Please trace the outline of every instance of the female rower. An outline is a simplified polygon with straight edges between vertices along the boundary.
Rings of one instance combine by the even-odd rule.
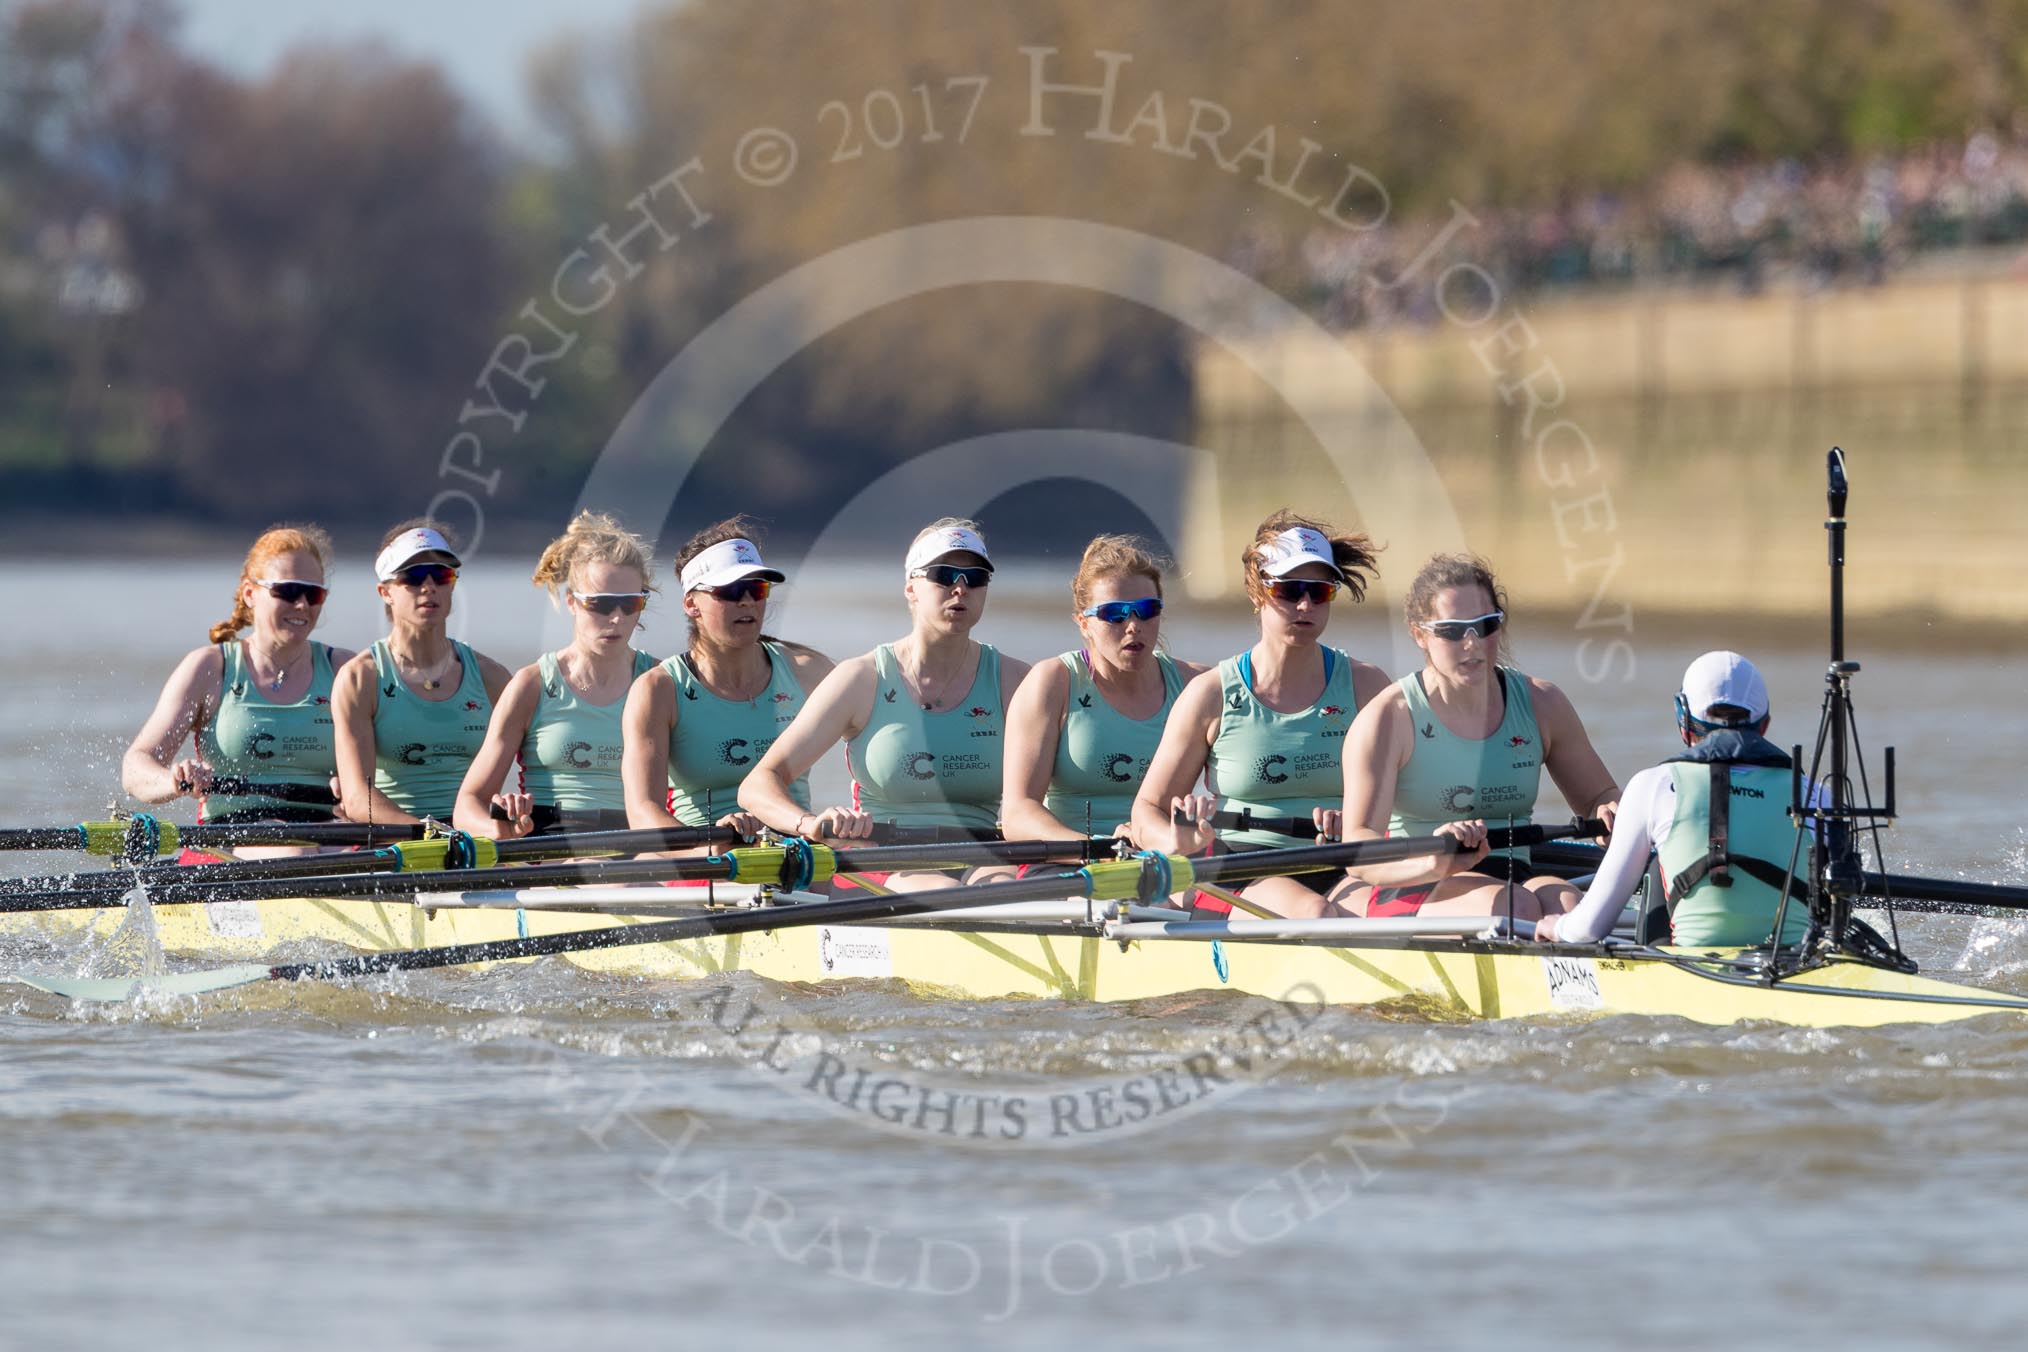
[[[1467,555],[1437,555],[1423,565],[1404,603],[1410,634],[1425,656],[1423,669],[1401,679],[1362,712],[1352,731],[1344,768],[1346,839],[1442,834],[1458,839],[1459,853],[1357,867],[1332,896],[1347,913],[1374,916],[1508,913],[1530,920],[1569,909],[1579,890],[1558,878],[1532,876],[1525,848],[1488,858],[1487,825],[1528,824],[1545,767],[1567,802],[1581,814],[1612,820],[1620,792],[1567,698],[1557,687],[1499,663],[1507,600],[1484,561]]]
[[[386,537],[374,563],[378,587],[391,626],[389,634],[339,670],[334,697],[338,769],[344,815],[355,821],[406,823],[428,818],[448,822],[468,766],[482,745],[492,709],[510,678],[503,666],[446,634],[460,561],[446,528],[431,519],[419,518],[395,527]]]
[[[980,528],[969,520],[945,518],[919,532],[905,555],[904,592],[913,621],[909,635],[839,664],[815,690],[801,713],[741,783],[738,802],[770,829],[844,843],[867,838],[876,820],[914,827],[953,827],[987,836],[998,830],[1005,696],[1027,673],[1028,667],[969,637],[982,614],[993,569]],[[792,789],[824,752],[842,739],[853,776],[853,805],[810,811],[797,802]],[[902,890],[954,885],[957,880],[938,873],[891,874],[887,885]],[[998,870],[979,870],[972,877],[1003,876]]]
[[[169,678],[152,713],[122,758],[122,783],[128,795],[153,804],[186,795],[198,798],[204,819],[213,822],[260,820],[314,821],[332,818],[331,780],[336,768],[332,706],[334,671],[353,655],[311,639],[327,594],[330,542],[324,531],[312,524],[272,527],[257,538],[244,560],[230,617],[210,628],[211,643],[186,655]],[[218,794],[213,784],[228,777],[273,787],[269,792]],[[175,759],[187,737],[195,744],[192,756]]]
[[[1009,839],[1082,839],[1097,833],[1130,837],[1135,789],[1146,774],[1171,709],[1186,683],[1206,670],[1201,664],[1179,662],[1159,649],[1164,574],[1171,565],[1134,536],[1101,535],[1089,543],[1071,587],[1074,619],[1084,640],[1083,646],[1035,667],[1009,702],[1002,807],[1003,830]]]
[[[1321,643],[1333,600],[1341,588],[1360,601],[1375,567],[1375,548],[1365,535],[1334,535],[1329,526],[1283,510],[1265,519],[1240,557],[1247,594],[1260,618],[1260,638],[1252,648],[1192,680],[1179,697],[1133,808],[1134,837],[1146,846],[1183,853],[1287,846],[1339,835],[1342,742],[1356,712],[1388,686],[1383,670]],[[1245,897],[1277,913],[1297,917],[1318,916],[1334,874],[1263,878],[1243,888]],[[1303,818],[1315,829],[1296,836],[1260,827],[1226,832],[1213,841],[1210,821],[1215,810]],[[1193,792],[1201,774],[1210,793]]]
[[[572,619],[572,643],[515,672],[496,703],[481,749],[466,772],[456,798],[455,826],[473,834],[512,839],[532,832],[538,804],[594,829],[626,825],[621,780],[621,711],[636,678],[653,668],[656,660],[631,646],[652,586],[647,547],[610,516],[583,511],[541,555],[531,581],[546,588]],[[522,779],[517,791],[499,791],[518,755]]]
[[[753,522],[736,516],[697,533],[675,557],[689,631],[686,651],[654,667],[633,684],[626,701],[623,776],[628,824],[636,828],[725,824],[751,836],[759,822],[738,808],[738,784],[803,709],[807,695],[833,668],[831,660],[812,649],[764,633],[770,590],[786,576],[762,562]],[[807,784],[799,778],[789,791],[798,808],[808,808]]]

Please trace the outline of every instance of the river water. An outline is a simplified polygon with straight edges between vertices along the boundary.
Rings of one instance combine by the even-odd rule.
[[[1118,1347],[1226,1346],[1257,1336],[1291,1346],[2020,1345],[2028,1200],[2019,1142],[2028,1130],[2028,1025],[1998,1017],[1933,1030],[1811,1031],[1631,1018],[1459,1025],[1406,1008],[1327,1011],[1215,1098],[1132,1131],[982,1140],[841,1109],[822,1092],[765,1072],[753,1047],[721,1031],[731,1003],[895,1075],[1034,1106],[1118,1090],[1230,1039],[1262,1009],[1214,994],[1111,1007],[922,1001],[886,984],[652,983],[597,976],[554,962],[91,1008],[0,984],[0,1347],[932,1346],[1090,1337]],[[11,786],[8,826],[97,818],[117,791],[117,758],[171,665],[225,609],[233,563],[41,564],[0,562],[0,761]],[[1856,631],[1862,734],[1902,750],[1894,868],[2019,881],[2028,878],[2014,776],[2028,728],[2015,654],[1867,644]],[[1566,686],[1620,780],[1671,749],[1670,695],[1688,657],[1736,637],[1657,623],[1637,631],[1635,679],[1592,685],[1579,676],[1577,631],[1517,616],[1520,664]],[[895,579],[884,566],[787,589],[774,628],[842,655],[899,632]],[[1935,918],[1913,923],[1912,948],[1930,970],[2028,993],[2028,945],[2000,921]],[[537,596],[506,569],[475,567],[461,584],[462,635],[512,665],[557,637]],[[1005,567],[980,634],[1027,658],[1069,647],[1058,566]],[[1771,677],[1780,742],[1813,734],[1824,658],[1815,628],[1752,649]],[[1246,643],[1246,615],[1176,606],[1169,643],[1184,656],[1219,657]],[[1407,658],[1379,614],[1339,622],[1330,639],[1399,671]],[[333,595],[323,636],[353,647],[378,631],[364,583]],[[677,630],[661,602],[643,646]]]

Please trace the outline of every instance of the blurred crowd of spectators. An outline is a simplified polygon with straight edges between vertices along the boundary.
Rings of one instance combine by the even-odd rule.
[[[1920,254],[2028,243],[2028,118],[2011,133],[1981,132],[1962,142],[1934,144],[1899,154],[1805,164],[1794,160],[1739,165],[1681,165],[1646,187],[1625,193],[1592,193],[1533,209],[1469,209],[1479,224],[1456,233],[1441,256],[1447,262],[1472,262],[1486,269],[1508,291],[1646,284],[1718,284],[1753,292],[1772,284],[1812,286],[1876,284]],[[1321,224],[1297,240],[1258,230],[1238,238],[1227,261],[1297,302],[1331,328],[1348,330],[1400,322],[1433,322],[1438,317],[1430,286],[1385,290],[1369,280],[1400,275],[1442,228],[1445,220],[1433,219],[1356,232]]]

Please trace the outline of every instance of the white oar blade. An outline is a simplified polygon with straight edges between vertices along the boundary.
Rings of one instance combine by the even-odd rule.
[[[193,995],[245,985],[268,978],[272,969],[261,965],[244,964],[197,971],[158,974],[140,978],[92,978],[55,974],[19,974],[14,979],[22,984],[75,1000],[102,1002],[126,1001],[144,991],[176,995]]]

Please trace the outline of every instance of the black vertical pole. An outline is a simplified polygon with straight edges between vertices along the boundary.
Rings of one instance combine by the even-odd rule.
[[[1850,778],[1848,762],[1849,676],[1852,668],[1845,660],[1844,605],[1843,578],[1848,487],[1843,451],[1834,445],[1827,455],[1827,530],[1830,573],[1830,625],[1831,659],[1827,674],[1827,716],[1830,738],[1830,764],[1826,784],[1830,813],[1824,824],[1823,848],[1826,866],[1820,873],[1824,904],[1819,914],[1835,943],[1843,943],[1851,896],[1858,886],[1858,870],[1852,847]]]

